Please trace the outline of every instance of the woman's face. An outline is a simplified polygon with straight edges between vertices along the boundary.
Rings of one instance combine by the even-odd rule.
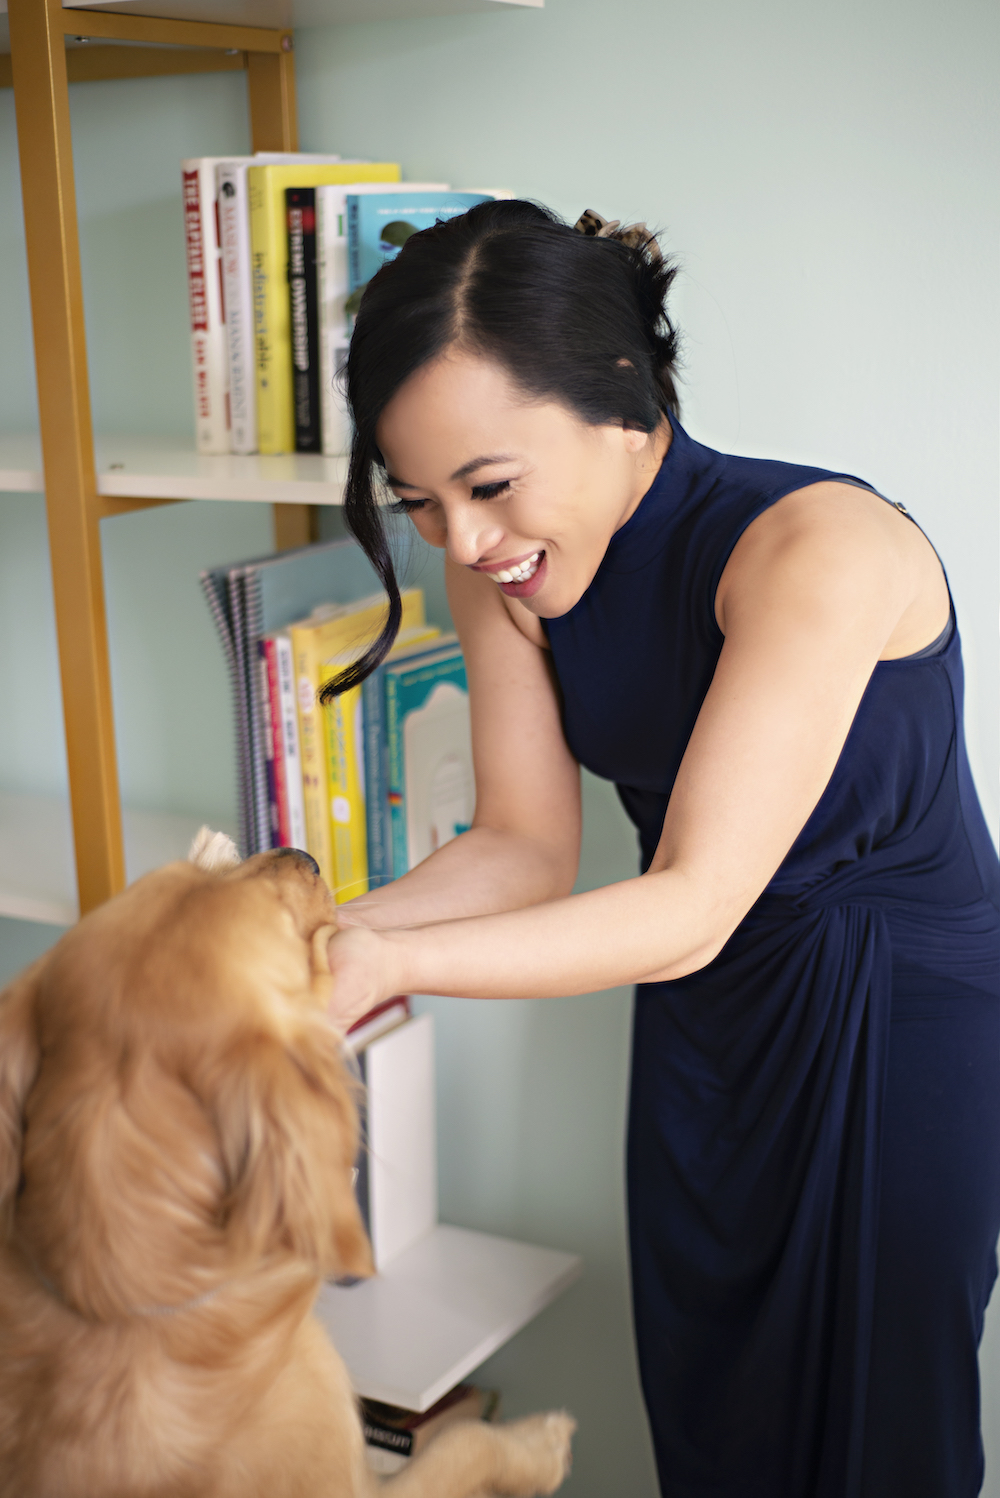
[[[425,541],[447,551],[453,562],[484,573],[507,594],[541,617],[557,617],[571,610],[592,581],[612,536],[631,515],[652,483],[671,436],[667,422],[653,435],[617,426],[589,426],[561,403],[526,399],[499,365],[452,349],[408,378],[385,408],[376,430],[391,489]]]

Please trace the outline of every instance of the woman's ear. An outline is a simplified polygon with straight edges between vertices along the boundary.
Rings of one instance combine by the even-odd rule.
[[[372,1273],[371,1253],[352,1187],[351,1173],[358,1145],[358,1120],[350,1081],[340,1055],[339,1037],[322,1015],[304,1013],[289,1039],[258,1030],[230,1048],[212,1102],[227,1179],[226,1226],[234,1247],[249,1258],[284,1249],[315,1265],[323,1275],[360,1276]]]
[[[40,973],[49,960],[47,954],[30,966],[0,993],[0,1223],[8,1214],[20,1183],[23,1139],[23,1116],[25,1101],[37,1075],[40,1056],[35,1024],[34,1007]]]

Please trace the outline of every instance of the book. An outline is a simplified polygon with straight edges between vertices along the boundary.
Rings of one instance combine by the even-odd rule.
[[[337,673],[324,663],[368,644],[379,633],[388,604],[383,590],[345,605],[321,608],[315,615],[290,624],[289,633],[293,651],[307,851],[316,859],[322,876],[332,891],[337,888],[327,791],[327,752],[324,714],[318,702],[318,691]],[[408,628],[424,622],[424,602],[422,590],[414,588],[403,590],[401,628]]]
[[[359,1205],[372,1246],[373,1261],[377,1271],[432,1230],[437,1221],[437,1186],[433,1015],[423,1014],[395,1023],[356,1050],[355,1057],[364,1089],[361,1108],[363,1146],[359,1160],[356,1187]]]
[[[379,1004],[351,1026],[344,1038],[345,1049],[355,1057],[368,1043],[410,1017],[410,1001],[408,996],[393,996]]]
[[[373,1400],[363,1399],[359,1403],[369,1465],[376,1474],[388,1476],[404,1468],[410,1459],[425,1449],[429,1442],[450,1426],[463,1421],[476,1420],[492,1421],[498,1416],[500,1399],[499,1392],[461,1383],[424,1412],[414,1412]]]
[[[367,838],[367,789],[363,689],[359,686],[342,693],[324,706],[327,758],[327,803],[330,809],[334,867],[336,878],[334,893],[338,901],[345,901],[369,890]],[[441,634],[439,626],[422,623],[400,631],[389,658],[394,658],[403,649],[424,649]],[[335,675],[356,660],[360,651],[346,653],[325,663],[327,675]]]
[[[233,715],[239,804],[239,846],[244,857],[270,847],[270,809],[262,739],[261,684],[258,643],[261,637],[282,630],[315,607],[334,597],[346,603],[382,589],[380,580],[356,542],[345,540],[319,543],[201,572],[200,583],[223,649],[229,677]],[[286,746],[288,716],[283,719]],[[293,846],[304,846],[293,836]]]
[[[276,775],[279,793],[284,799],[282,814],[287,820],[287,831],[283,831],[283,845],[307,851],[304,808],[295,693],[294,664],[291,642],[286,631],[273,636],[273,641],[279,713],[275,750],[276,766],[279,759],[281,763],[280,775]]]
[[[336,455],[350,450],[351,424],[344,394],[342,377],[348,351],[352,319],[346,311],[349,288],[346,218],[346,193],[358,194],[417,191],[447,192],[447,184],[433,183],[411,184],[356,183],[344,185],[328,183],[315,188],[319,361],[322,449],[325,454]]]
[[[288,241],[288,275],[291,340],[291,356],[296,452],[319,452],[321,448],[316,252],[315,188],[287,188],[285,194]]]
[[[223,308],[228,365],[231,452],[250,455],[257,451],[257,439],[251,260],[246,172],[251,164],[335,164],[342,159],[337,155],[296,153],[258,153],[254,156],[220,159],[216,167],[216,196],[222,279]]]
[[[468,692],[464,661],[460,649],[456,644],[414,659],[388,664],[385,668],[385,713],[388,768],[389,831],[392,853],[393,878],[398,878],[471,826],[475,802]]]
[[[263,453],[294,452],[295,433],[291,375],[290,332],[287,272],[287,240],[284,193],[287,187],[315,187],[323,183],[362,181],[399,181],[400,169],[396,163],[344,163],[301,165],[273,164],[251,165],[246,173],[249,205],[258,437],[258,450]]]
[[[386,720],[384,675],[387,664],[392,661],[427,654],[427,645],[421,635],[412,640],[402,631],[385,662],[362,683],[366,818],[366,836],[369,888],[378,888],[393,879],[392,846],[390,827],[388,751]],[[436,644],[440,646],[457,644],[457,635],[438,633]]]
[[[224,321],[218,224],[216,208],[215,172],[219,157],[202,157],[182,160],[182,191],[193,371],[196,447],[200,454],[227,454],[230,442],[228,356]]]
[[[363,289],[382,264],[394,258],[411,234],[462,214],[475,205],[499,194],[489,193],[423,190],[415,184],[413,191],[400,194],[347,194],[347,216],[349,295],[347,305],[348,312],[355,311]]]

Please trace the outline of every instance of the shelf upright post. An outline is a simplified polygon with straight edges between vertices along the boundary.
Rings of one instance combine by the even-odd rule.
[[[124,886],[125,874],[99,529],[62,8],[61,0],[9,0],[9,21],[49,539],[60,664],[76,867],[81,914],[104,901]]]
[[[281,51],[275,53],[251,52],[247,54],[248,88],[252,151],[297,151],[298,135],[293,40],[290,31],[281,35]],[[317,522],[318,514],[314,506],[298,504],[275,504],[273,508],[275,546],[279,550],[306,544],[318,538]]]

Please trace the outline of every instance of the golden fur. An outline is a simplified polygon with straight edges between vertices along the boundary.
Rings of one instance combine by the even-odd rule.
[[[322,881],[296,854],[264,854],[239,864],[215,843],[199,865],[179,862],[148,876],[84,919],[0,995],[0,1498],[366,1498],[380,1488],[367,1469],[359,1420],[344,1366],[310,1311],[322,1276],[371,1273],[369,1248],[350,1187],[358,1120],[336,1033],[325,1016],[331,981],[324,954],[336,910]],[[572,1420],[553,1414],[505,1426],[457,1425],[380,1489],[394,1498],[464,1498],[483,1491],[523,1495],[554,1492],[566,1473]]]

